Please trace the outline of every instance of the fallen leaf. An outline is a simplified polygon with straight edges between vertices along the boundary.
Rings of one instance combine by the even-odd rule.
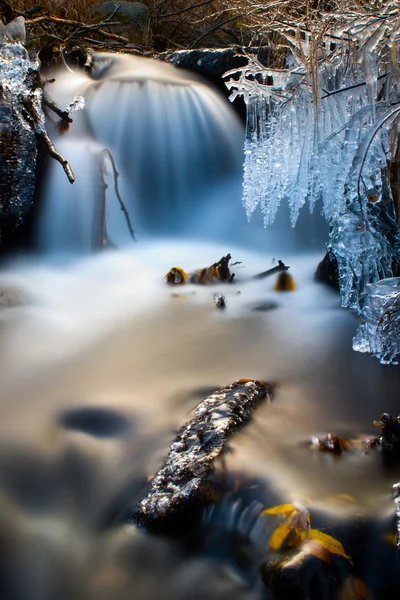
[[[311,539],[316,541],[323,546],[326,550],[332,554],[336,554],[341,556],[345,558],[351,562],[351,556],[347,555],[342,544],[337,540],[331,536],[322,532],[318,530],[313,529],[309,529],[307,533],[307,539]]]

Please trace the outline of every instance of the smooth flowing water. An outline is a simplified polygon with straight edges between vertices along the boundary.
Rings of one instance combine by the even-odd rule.
[[[14,260],[0,273],[0,403],[1,407],[0,498],[0,541],[5,555],[2,597],[25,600],[70,599],[181,598],[261,598],[260,582],[250,589],[228,564],[191,554],[173,542],[143,533],[124,521],[144,490],[147,476],[158,469],[177,428],[188,418],[193,407],[210,392],[239,378],[256,378],[276,384],[273,402],[260,407],[248,427],[232,440],[233,452],[226,457],[228,470],[262,482],[275,503],[301,502],[311,510],[323,511],[328,521],[347,518],[349,523],[374,522],[374,533],[364,534],[372,547],[381,534],[392,532],[391,485],[398,480],[398,472],[384,468],[380,453],[347,452],[338,459],[328,454],[312,452],[301,443],[316,435],[332,432],[352,438],[373,433],[372,423],[384,411],[398,414],[398,370],[350,350],[357,323],[354,315],[339,308],[339,295],[313,280],[314,270],[324,251],[318,236],[319,222],[303,213],[303,242],[296,245],[296,233],[285,236],[279,222],[271,234],[232,216],[240,213],[237,184],[240,174],[229,166],[210,185],[203,208],[193,201],[195,210],[183,218],[179,236],[167,237],[170,222],[153,211],[154,229],[143,224],[138,243],[90,256],[55,256],[56,234],[43,256]],[[180,287],[178,298],[162,279],[173,265],[189,271],[211,264],[230,251],[237,282],[233,285]],[[287,263],[298,287],[295,292],[274,292],[274,278],[249,282],[248,277],[271,267],[277,258]],[[371,551],[360,571],[372,588],[380,572],[368,572]],[[226,296],[226,311],[216,311],[212,295],[219,290]],[[50,206],[56,202],[68,200],[51,186]],[[320,252],[295,253],[296,246],[320,247]],[[272,311],[254,310],[270,302],[278,304]],[[40,225],[50,240],[53,225]],[[72,251],[69,241],[59,249]],[[389,545],[391,566],[396,558]],[[304,239],[308,227],[310,242]]]

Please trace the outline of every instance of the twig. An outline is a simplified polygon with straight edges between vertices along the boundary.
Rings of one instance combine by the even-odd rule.
[[[268,270],[258,274],[254,275],[251,279],[257,279],[255,280],[262,279],[263,279],[276,273],[289,270],[290,267],[285,265],[281,260],[278,260],[278,265]]]
[[[194,10],[195,8],[210,4],[214,2],[216,0],[205,0],[203,1],[189,6],[173,12],[171,13],[165,13],[157,16],[158,20],[162,19],[166,19],[170,17],[178,15],[188,11]]]
[[[96,30],[101,36],[119,41],[122,43],[129,43],[128,39],[122,36],[104,31],[105,30],[100,29],[105,23],[108,27],[120,25],[122,23],[116,22],[111,23],[106,21],[96,24],[86,24],[73,20],[47,15],[45,16],[41,16],[33,19],[27,20],[27,24],[31,25],[45,23],[53,23],[61,25],[68,25],[76,27],[80,30],[79,35],[88,31],[92,31]]]
[[[335,90],[331,92],[328,91],[323,88],[321,88],[324,93],[326,94],[325,96],[321,96],[321,99],[324,99],[333,95],[353,89],[359,87],[366,85],[366,82],[361,82],[346,87]],[[390,73],[386,73],[379,76],[378,76],[377,80],[380,80],[387,77]]]
[[[41,116],[35,106],[24,97],[22,100],[24,106],[31,118],[36,128],[37,135],[39,135],[44,142],[50,155],[61,164],[71,184],[75,183],[75,177],[71,167],[67,160],[58,152],[49,137],[45,129],[41,125]]]
[[[70,116],[68,112],[59,108],[56,103],[50,100],[44,96],[43,99],[43,104],[51,110],[56,114],[63,120],[68,123],[72,123],[73,121]]]
[[[70,183],[72,184],[76,181],[71,167],[67,160],[57,151],[54,145],[51,141],[46,131],[42,130],[39,134],[43,140],[45,144],[50,155],[61,164],[67,176]]]
[[[120,9],[120,5],[116,5],[116,7],[112,14],[99,24],[90,26],[90,30],[96,29],[100,26],[102,26],[106,24],[110,24],[110,22],[114,17]],[[64,43],[65,43],[72,38],[79,35],[83,29],[83,31],[88,31],[88,26],[84,25],[79,25],[74,32],[69,35],[64,41]],[[114,25],[116,24],[115,22]]]
[[[238,14],[234,16],[227,19],[222,22],[215,25],[211,27],[200,35],[200,36],[187,48],[192,49],[197,46],[198,43],[214,31],[219,28],[243,16],[243,14]]]
[[[109,158],[112,166],[114,177],[115,192],[118,200],[120,204],[122,212],[123,212],[126,220],[129,231],[133,240],[136,241],[134,231],[130,219],[129,214],[123,201],[120,194],[119,189],[118,183],[119,173],[116,166],[114,159],[109,149],[104,149],[103,151]]]

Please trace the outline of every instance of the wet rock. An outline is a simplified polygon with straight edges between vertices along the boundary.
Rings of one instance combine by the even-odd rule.
[[[95,407],[83,407],[77,409],[69,410],[62,413],[59,417],[59,423],[66,429],[78,431],[97,437],[113,437],[121,435],[131,428],[131,423],[124,416],[113,410],[105,408]]]
[[[311,438],[310,445],[311,449],[320,451],[321,452],[327,452],[336,455],[340,455],[343,451],[347,451],[352,449],[352,443],[348,439],[339,437],[339,436],[330,433],[324,437],[320,437],[314,436]]]
[[[145,45],[149,42],[150,36],[150,13],[149,9],[145,4],[138,2],[130,2],[122,1],[118,3],[119,9],[113,20],[122,24],[111,28],[112,32],[125,37],[134,44]],[[114,1],[108,1],[91,7],[88,12],[91,18],[92,22],[97,23],[105,20],[113,14],[117,5]]]
[[[15,43],[19,42],[24,45],[26,38],[26,34],[25,21],[22,16],[15,19],[6,26],[0,21],[0,43]]]
[[[380,435],[377,442],[380,449],[384,452],[394,452],[398,453],[400,450],[400,417],[395,417],[387,413],[383,413],[381,417],[380,421],[374,421],[374,425],[380,427],[381,429]]]
[[[289,556],[266,564],[261,569],[261,577],[264,583],[272,593],[275,600],[337,600],[337,581],[330,562],[329,556],[318,548],[317,551],[311,546]]]
[[[330,247],[324,257],[318,265],[315,274],[314,278],[316,282],[325,283],[338,290],[339,288],[339,276],[337,262],[336,258]]]
[[[256,305],[252,307],[251,311],[268,312],[277,309],[279,305],[275,302],[271,301],[267,301]]]
[[[226,450],[227,442],[233,433],[244,426],[250,419],[253,411],[261,401],[271,397],[271,391],[268,385],[256,380],[239,380],[234,383],[217,391],[205,399],[196,407],[193,418],[180,429],[177,436],[171,446],[166,462],[152,480],[147,494],[133,513],[132,518],[135,523],[155,531],[172,530],[177,529],[184,513],[194,516],[196,507],[202,507],[212,498],[213,494],[210,478],[214,470],[213,461]]]
[[[224,295],[221,293],[219,292],[214,295],[214,301],[216,308],[221,310],[226,308],[226,304]]]

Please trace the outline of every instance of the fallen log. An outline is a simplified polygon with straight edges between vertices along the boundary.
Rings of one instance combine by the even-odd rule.
[[[186,512],[191,511],[197,506],[203,507],[212,495],[211,475],[214,471],[214,460],[222,456],[227,447],[227,442],[233,433],[243,427],[250,419],[253,411],[261,401],[272,398],[270,385],[256,380],[241,379],[217,391],[202,401],[195,409],[193,419],[182,426],[170,447],[170,451],[164,465],[152,480],[147,493],[132,515],[133,522],[154,531],[172,530]]]

